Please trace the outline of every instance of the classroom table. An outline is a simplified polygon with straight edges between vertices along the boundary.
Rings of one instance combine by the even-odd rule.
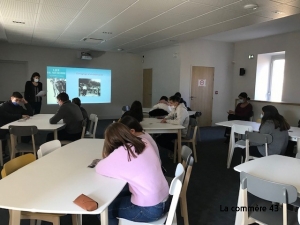
[[[39,130],[48,131],[53,131],[54,133],[54,139],[57,140],[57,131],[65,126],[65,124],[61,121],[56,124],[50,124],[49,121],[50,118],[53,117],[54,114],[38,114],[36,115],[35,115],[26,120],[22,119],[9,123],[1,127],[1,129],[9,129],[10,124],[11,125],[18,126],[37,126],[38,131]]]
[[[107,177],[97,174],[94,168],[87,167],[93,160],[102,158],[103,139],[81,139],[64,146],[24,167],[11,174],[0,181],[0,208],[12,209],[12,221],[11,225],[20,225],[20,211],[24,211],[45,213],[74,214],[78,215],[79,223],[81,223],[81,214],[101,214],[101,225],[108,225],[108,217],[107,206],[111,203],[124,187],[126,183],[125,181]],[[81,194],[85,194],[98,202],[98,209],[94,211],[86,211],[72,202]]]
[[[295,158],[278,155],[273,155],[265,157],[259,158],[239,165],[233,168],[238,172],[245,172],[256,177],[275,182],[292,185],[297,189],[299,196],[300,190],[300,179],[298,179],[300,176],[300,160]],[[237,212],[236,216],[235,225],[245,224],[241,221],[243,220],[242,214],[244,212]],[[242,190],[240,185],[238,201],[238,207],[246,206],[242,198]]]
[[[161,123],[161,120],[163,119],[151,118],[144,118],[142,122],[140,123],[145,131],[148,133],[152,134],[159,133],[177,133],[178,141],[178,162],[181,162],[181,130],[184,129],[184,126],[180,125],[176,125],[167,123]]]
[[[143,113],[148,114],[149,114],[149,113],[151,109],[152,108],[143,108]],[[196,115],[194,114],[198,111],[187,111],[189,115],[189,116]]]

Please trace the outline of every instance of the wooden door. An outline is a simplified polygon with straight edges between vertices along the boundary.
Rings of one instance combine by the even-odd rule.
[[[146,108],[151,108],[152,106],[152,69],[144,69],[143,72],[143,107]]]
[[[193,66],[192,69],[191,95],[190,97],[191,101],[191,109],[194,111],[199,111],[203,114],[198,118],[198,124],[202,127],[207,126],[211,126],[212,124],[212,114],[213,92],[214,72],[214,68],[212,67]]]

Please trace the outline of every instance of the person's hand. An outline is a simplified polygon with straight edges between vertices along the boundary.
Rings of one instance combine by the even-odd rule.
[[[231,114],[235,114],[235,112],[231,110],[230,110],[226,113]]]
[[[25,99],[24,97],[22,100],[22,101],[25,105],[26,104],[28,103]]]
[[[161,123],[167,123],[166,120],[167,119],[163,119],[162,121],[161,119]]]
[[[31,117],[28,115],[22,115],[22,118],[25,119],[29,119]]]

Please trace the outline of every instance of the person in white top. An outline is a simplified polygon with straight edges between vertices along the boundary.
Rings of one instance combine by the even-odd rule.
[[[180,97],[176,96],[171,96],[169,99],[170,107],[171,105],[172,111],[160,122],[163,123],[168,123],[172,124],[181,125],[185,127],[182,131],[181,134],[183,138],[187,135],[187,131],[189,123],[189,115],[185,106],[184,103],[180,103]],[[161,134],[156,140],[156,141],[160,146],[165,148],[173,152],[174,148],[174,144],[173,140],[177,139],[177,134],[173,133],[164,133],[166,134]]]
[[[162,96],[160,99],[160,101],[150,109],[149,114],[151,116],[161,116],[169,114],[171,111],[171,107],[169,106],[168,99],[166,96]],[[161,110],[165,110],[163,111],[161,111]],[[159,110],[160,110],[159,112],[158,110]]]

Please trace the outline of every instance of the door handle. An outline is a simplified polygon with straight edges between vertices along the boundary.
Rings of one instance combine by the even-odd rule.
[[[197,97],[191,96],[190,95],[190,99],[192,100]]]

